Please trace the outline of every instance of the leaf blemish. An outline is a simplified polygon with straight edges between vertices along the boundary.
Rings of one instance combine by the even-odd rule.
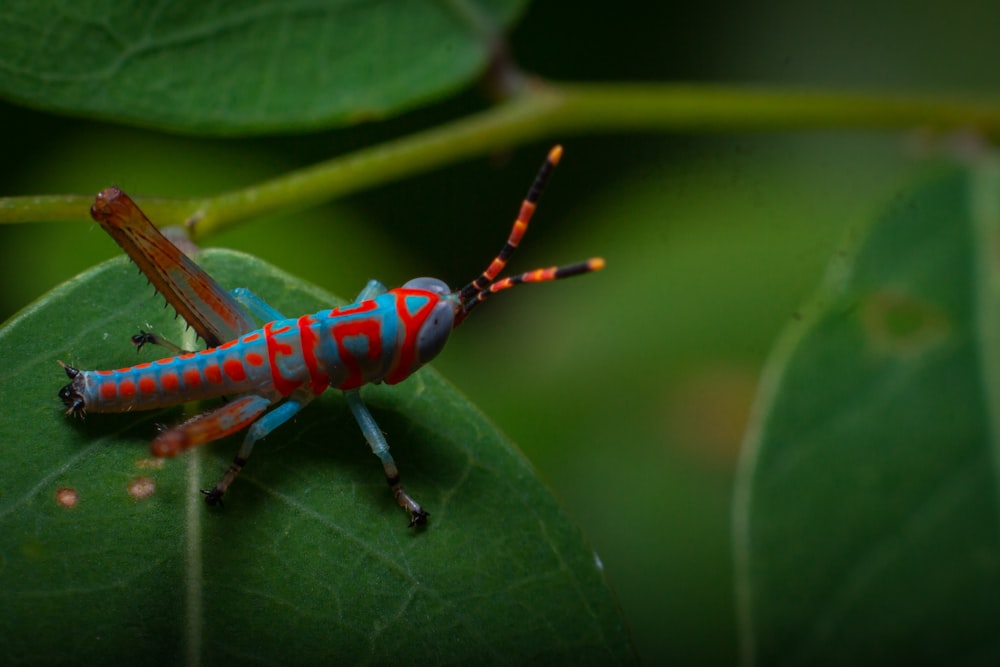
[[[56,491],[55,497],[57,502],[63,507],[69,509],[75,507],[79,501],[78,493],[75,489],[68,487],[59,487]]]
[[[884,290],[873,293],[867,298],[862,308],[862,321],[865,333],[873,348],[878,352],[895,356],[910,357],[920,355],[943,342],[951,331],[950,321],[941,309],[930,303],[898,291]]]
[[[140,476],[131,480],[128,485],[128,494],[137,500],[142,500],[147,498],[154,494],[156,490],[156,483],[151,477],[145,476]]]
[[[136,467],[139,469],[162,469],[165,464],[165,459],[152,457],[147,457],[136,460]]]

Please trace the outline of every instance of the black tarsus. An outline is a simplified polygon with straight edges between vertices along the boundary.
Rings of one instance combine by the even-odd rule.
[[[201,489],[201,493],[205,495],[205,503],[211,506],[225,507],[222,500],[223,493],[215,488],[211,489]]]

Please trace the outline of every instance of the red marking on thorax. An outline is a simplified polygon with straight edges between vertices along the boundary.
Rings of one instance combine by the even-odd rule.
[[[377,307],[377,302],[374,300],[368,300],[355,304],[351,304],[335,308],[330,311],[329,315],[332,319],[344,315],[349,315],[374,311]]]
[[[305,315],[299,318],[298,323],[300,334],[303,361],[310,375],[310,385],[314,395],[320,395],[329,384],[329,377],[320,371],[317,359],[317,348],[320,340],[311,326],[316,323],[312,315]]]
[[[381,333],[381,322],[378,317],[367,317],[343,319],[344,316],[371,312],[377,310],[378,304],[373,299],[357,304],[333,309],[329,314],[333,321],[330,331],[337,345],[339,357],[348,372],[347,378],[337,387],[346,390],[357,388],[369,380],[362,375],[360,360],[356,359],[344,340],[349,337],[364,336],[368,342],[367,359],[372,360],[378,359],[382,354]]]
[[[283,376],[277,363],[278,355],[291,355],[293,351],[292,346],[276,340],[275,336],[288,331],[287,325],[275,330],[273,321],[265,325],[263,329],[274,386],[282,396],[286,396],[292,393],[301,383],[288,379]]]

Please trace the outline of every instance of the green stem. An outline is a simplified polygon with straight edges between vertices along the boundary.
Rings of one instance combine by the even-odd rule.
[[[795,91],[717,86],[656,84],[562,84],[534,81],[521,96],[476,115],[403,138],[332,159],[241,189],[202,199],[145,199],[140,202],[151,218],[161,224],[193,222],[192,235],[205,236],[250,217],[278,211],[289,212],[461,160],[544,137],[564,137],[575,134],[638,132],[723,132],[837,128],[902,129],[920,127],[941,130],[970,129],[989,135],[1000,134],[1000,104],[933,96]],[[0,222],[48,221],[84,218],[93,198],[87,196],[0,197]]]

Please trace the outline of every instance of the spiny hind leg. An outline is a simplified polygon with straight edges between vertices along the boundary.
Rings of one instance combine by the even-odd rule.
[[[288,397],[283,403],[270,412],[256,420],[248,431],[241,446],[232,463],[217,483],[210,489],[201,490],[206,495],[205,502],[210,505],[221,504],[222,497],[246,464],[256,442],[265,437],[272,431],[293,417],[315,397],[308,388],[301,388]]]
[[[387,481],[398,504],[410,513],[411,517],[409,526],[425,525],[429,515],[405,490],[400,481],[398,469],[390,453],[386,439],[369,411],[362,400],[358,390],[344,391],[344,395],[351,410],[373,452],[382,461]]]

